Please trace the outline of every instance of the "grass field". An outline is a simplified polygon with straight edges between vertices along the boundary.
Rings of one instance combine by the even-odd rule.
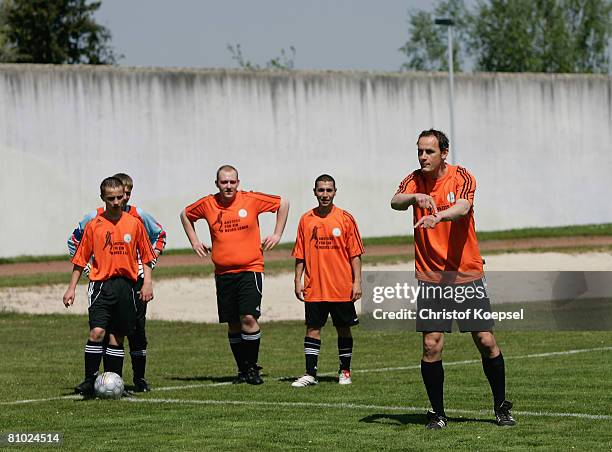
[[[70,395],[72,387],[82,379],[82,352],[88,329],[85,316],[34,316],[0,313],[0,429],[4,431],[54,431],[63,433],[62,449],[75,450],[393,450],[477,449],[612,450],[612,333],[506,332],[497,334],[506,358],[508,398],[514,402],[518,426],[504,429],[492,424],[490,392],[469,335],[450,334],[445,349],[446,377],[446,405],[452,421],[445,431],[427,431],[424,427],[424,412],[428,405],[418,368],[421,340],[416,332],[378,332],[355,328],[354,385],[341,388],[332,376],[337,366],[335,331],[325,327],[319,367],[322,374],[319,386],[294,390],[288,383],[303,372],[302,322],[264,323],[260,358],[266,383],[260,387],[227,384],[235,372],[223,325],[149,321],[149,379],[154,386],[153,392],[118,401],[84,401]],[[126,382],[131,382],[131,368],[126,358]]]

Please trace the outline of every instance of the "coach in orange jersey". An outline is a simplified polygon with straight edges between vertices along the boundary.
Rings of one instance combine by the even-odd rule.
[[[63,297],[63,302],[66,307],[70,307],[74,301],[77,283],[84,269],[93,257],[89,277],[90,281],[88,289],[89,305],[88,309],[90,330],[89,339],[85,348],[85,380],[75,388],[76,392],[90,398],[94,393],[94,382],[103,354],[105,333],[110,333],[105,360],[105,370],[121,375],[123,364],[123,337],[135,333],[137,326],[138,302],[146,303],[153,299],[151,272],[151,263],[156,257],[142,222],[133,216],[123,212],[124,190],[123,182],[114,176],[103,180],[100,187],[101,197],[105,204],[105,211],[86,224],[82,238],[72,260],[74,267],[68,288]],[[137,292],[136,287],[139,269],[139,259],[144,265],[142,288]]]
[[[304,352],[307,372],[292,383],[292,387],[306,387],[318,384],[316,377],[319,352],[321,348],[321,328],[325,325],[330,314],[338,333],[339,383],[343,385],[352,383],[350,370],[353,346],[351,327],[359,323],[354,304],[361,296],[361,255],[365,252],[355,219],[346,211],[335,206],[333,202],[336,194],[335,180],[325,173],[316,179],[313,191],[318,203],[317,207],[306,212],[300,219],[296,240],[292,255],[296,258],[295,269],[295,296],[305,303],[306,335],[304,339]]]
[[[219,322],[228,324],[228,340],[238,368],[238,375],[233,383],[263,384],[259,373],[258,358],[261,334],[258,322],[262,296],[264,263],[263,250],[271,250],[280,240],[288,217],[289,201],[278,196],[238,190],[240,182],[237,171],[233,166],[225,165],[218,169],[215,184],[219,190],[216,194],[206,196],[185,208],[180,216],[186,234],[195,253],[203,258],[210,254],[214,264]],[[277,212],[274,233],[261,240],[258,217],[263,212]],[[200,242],[193,224],[200,219],[205,219],[209,226],[212,242],[212,247]]]
[[[445,134],[437,130],[431,129],[420,133],[417,143],[420,168],[405,178],[391,201],[391,207],[396,210],[406,210],[412,205],[413,211],[416,274],[419,284],[418,311],[427,306],[443,306],[448,300],[440,298],[435,299],[423,294],[441,293],[440,288],[460,289],[463,294],[468,286],[471,293],[485,295],[478,301],[490,308],[484,280],[483,261],[479,252],[475,229],[473,204],[476,185],[475,177],[463,167],[451,165],[446,162],[449,152],[449,141]],[[446,427],[448,420],[444,412],[443,393],[444,372],[442,364],[442,353],[444,342],[444,332],[451,332],[452,320],[422,320],[419,315],[416,328],[423,333],[423,352],[421,364],[421,373],[432,408],[428,413],[428,429],[438,429]],[[496,421],[499,426],[510,426],[516,424],[510,412],[513,404],[505,399],[505,368],[503,356],[492,331],[492,323],[473,328],[458,321],[461,331],[470,331],[474,342],[481,354],[483,368],[493,393]]]

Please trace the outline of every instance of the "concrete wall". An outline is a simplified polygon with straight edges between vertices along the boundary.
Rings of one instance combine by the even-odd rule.
[[[401,179],[417,166],[415,141],[419,131],[433,126],[448,131],[447,82],[445,74],[390,74],[335,72],[256,73],[231,70],[174,70],[0,65],[1,256],[64,253],[65,239],[83,213],[99,205],[98,186],[103,177],[119,171],[130,173],[136,181],[132,201],[153,214],[167,228],[169,248],[188,247],[177,215],[184,206],[215,190],[213,183],[216,167],[228,162],[238,167],[243,188],[287,196],[293,202],[284,241],[293,240],[299,215],[315,204],[311,189],[315,177],[324,171],[335,176],[338,186],[337,204],[354,213],[365,237],[409,233],[412,215],[391,211],[388,203]],[[607,198],[612,189],[612,78],[603,76],[477,74],[456,77],[456,143],[451,143],[451,153],[477,176],[476,213],[477,226],[480,230],[612,222],[612,205]],[[274,216],[262,215],[263,232],[271,231]],[[203,236],[208,237],[206,227],[199,226]]]

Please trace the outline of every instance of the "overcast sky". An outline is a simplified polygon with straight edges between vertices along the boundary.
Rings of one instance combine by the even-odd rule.
[[[431,9],[433,2],[426,0],[164,0],[104,0],[95,18],[112,31],[112,44],[116,52],[124,55],[120,65],[132,66],[190,67],[203,68],[233,68],[238,67],[227,48],[227,44],[240,44],[245,58],[256,64],[264,66],[267,61],[280,55],[280,48],[288,49],[292,45],[297,49],[294,61],[296,69],[316,69],[397,71],[404,60],[398,49],[408,38],[407,24],[408,10]]]

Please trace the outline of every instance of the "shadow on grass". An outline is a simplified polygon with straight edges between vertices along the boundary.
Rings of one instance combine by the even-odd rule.
[[[360,419],[359,422],[370,423],[393,425],[407,425],[412,424],[425,426],[428,422],[426,414],[388,414],[381,413],[377,414],[373,414]],[[495,421],[491,419],[487,419],[467,418],[463,417],[457,418],[449,417],[449,423],[453,423],[474,422],[495,424]]]
[[[179,381],[194,382],[212,382],[216,383],[231,382],[236,378],[236,375],[226,376],[218,376],[205,375],[201,376],[196,376],[174,377],[169,377],[169,380]]]

